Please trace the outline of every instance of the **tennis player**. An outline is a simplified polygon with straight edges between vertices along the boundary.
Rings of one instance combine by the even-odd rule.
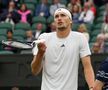
[[[104,59],[100,65],[100,67],[96,75],[96,79],[93,90],[108,90],[108,58],[105,59],[105,61]]]
[[[75,32],[71,30],[72,24],[72,19],[71,14],[68,10],[63,8],[60,8],[56,10],[54,14],[54,19],[56,26],[56,32],[46,33],[41,34],[39,38],[40,39],[45,39],[45,42],[40,42],[37,46],[38,50],[39,51],[35,50],[35,55],[33,60],[31,64],[32,71],[36,76],[42,69],[42,81],[41,90],[77,90],[78,86],[78,70],[80,57],[84,68],[84,72],[86,80],[90,89],[91,90],[94,84],[94,73],[91,64],[90,57],[91,53],[89,47],[88,42],[85,36],[82,34],[78,32]]]

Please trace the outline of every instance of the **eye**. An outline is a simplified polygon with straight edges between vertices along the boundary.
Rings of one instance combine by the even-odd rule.
[[[63,17],[67,16],[65,14],[61,14],[62,18]]]
[[[60,15],[55,15],[55,18],[58,18],[59,16]]]

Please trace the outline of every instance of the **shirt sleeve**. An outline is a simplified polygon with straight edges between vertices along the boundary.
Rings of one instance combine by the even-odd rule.
[[[88,42],[85,36],[82,34],[80,38],[80,56],[81,58],[87,56],[87,55],[91,55],[91,54]]]

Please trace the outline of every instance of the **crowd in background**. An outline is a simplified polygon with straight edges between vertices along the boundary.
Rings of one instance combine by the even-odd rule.
[[[87,38],[88,42],[89,42],[92,53],[103,53],[108,52],[107,47],[108,47],[107,43],[108,35],[108,7],[107,0],[99,0],[97,4],[96,1],[97,0],[36,0],[37,2],[37,4],[33,3],[35,4],[32,3],[35,8],[34,9],[30,9],[29,4],[26,2],[30,0],[0,0],[0,23],[9,23],[11,24],[13,28],[11,29],[7,29],[6,34],[6,39],[9,40],[15,40],[19,39],[13,34],[16,32],[17,32],[15,28],[14,27],[19,23],[25,23],[30,25],[30,27],[35,27],[33,28],[29,28],[26,30],[23,29],[19,30],[19,33],[21,30],[25,32],[24,37],[23,35],[24,42],[30,43],[34,40],[36,40],[41,33],[46,32],[48,32],[47,33],[56,31],[56,27],[53,21],[48,22],[48,20],[51,16],[53,19],[53,15],[56,9],[59,8],[66,8],[71,12],[73,21],[72,25],[72,29],[73,31],[77,31],[83,33]],[[98,31],[99,32],[96,36],[95,34],[95,40],[91,40],[93,39],[92,32],[94,35],[94,28],[90,28],[93,27],[97,24],[95,22],[98,17],[98,12],[99,14],[98,8],[101,6],[105,6],[106,8],[102,14],[102,19],[101,26]],[[10,50],[16,52],[18,51],[11,47],[3,46],[3,49],[6,50]],[[47,22],[43,22],[37,21],[35,19],[36,17],[42,19],[42,16],[46,21]],[[77,25],[76,28],[75,27],[74,29],[75,25]],[[34,0],[31,0],[32,2]],[[89,29],[88,27],[89,25]],[[50,2],[51,1],[53,2]]]
[[[23,37],[23,42],[25,42],[29,44],[34,40],[38,39],[39,35],[45,32],[49,33],[50,32],[55,32],[56,30],[56,26],[53,20],[53,15],[54,13],[57,8],[66,8],[71,12],[73,21],[72,26],[72,31],[75,31],[83,33],[86,37],[90,45],[90,48],[92,53],[108,53],[108,5],[107,0],[0,0],[0,24],[3,23],[9,23],[11,24],[13,28],[9,29],[6,29],[5,35],[1,35],[4,36],[5,36],[7,41],[19,40],[19,42],[21,38],[22,40],[22,36],[15,36],[20,32],[24,32],[24,34],[22,34],[24,38]],[[8,46],[2,45],[1,44],[2,49],[0,51],[4,50],[7,51],[12,51],[13,53],[17,53],[18,51],[16,48]],[[28,25],[29,24],[31,28],[27,28],[27,30],[23,29],[24,28],[16,30],[15,28],[17,24],[24,23]],[[30,7],[30,4],[26,2],[29,1],[35,1],[38,3],[31,3],[34,5]],[[99,12],[99,7],[102,7],[100,6],[105,6],[102,13]],[[36,21],[35,18],[38,19],[44,19],[42,18],[43,16],[46,21],[46,23],[44,20],[40,22],[41,21]],[[23,50],[19,53],[31,53],[31,51],[23,51]],[[17,87],[12,87],[12,90],[19,90],[19,88]],[[98,21],[99,14],[101,14],[100,18],[102,18],[103,19]],[[100,28],[97,28],[95,27],[98,23]],[[0,31],[5,29],[0,28]],[[95,32],[99,32],[97,33],[95,35]],[[30,8],[33,7],[35,8]],[[51,22],[50,20],[51,17]],[[53,2],[50,2],[51,1]],[[99,30],[96,30],[97,29]]]

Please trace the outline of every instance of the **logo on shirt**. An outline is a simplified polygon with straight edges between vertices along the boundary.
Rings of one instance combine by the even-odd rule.
[[[65,47],[64,43],[63,45],[62,43],[61,47]]]

